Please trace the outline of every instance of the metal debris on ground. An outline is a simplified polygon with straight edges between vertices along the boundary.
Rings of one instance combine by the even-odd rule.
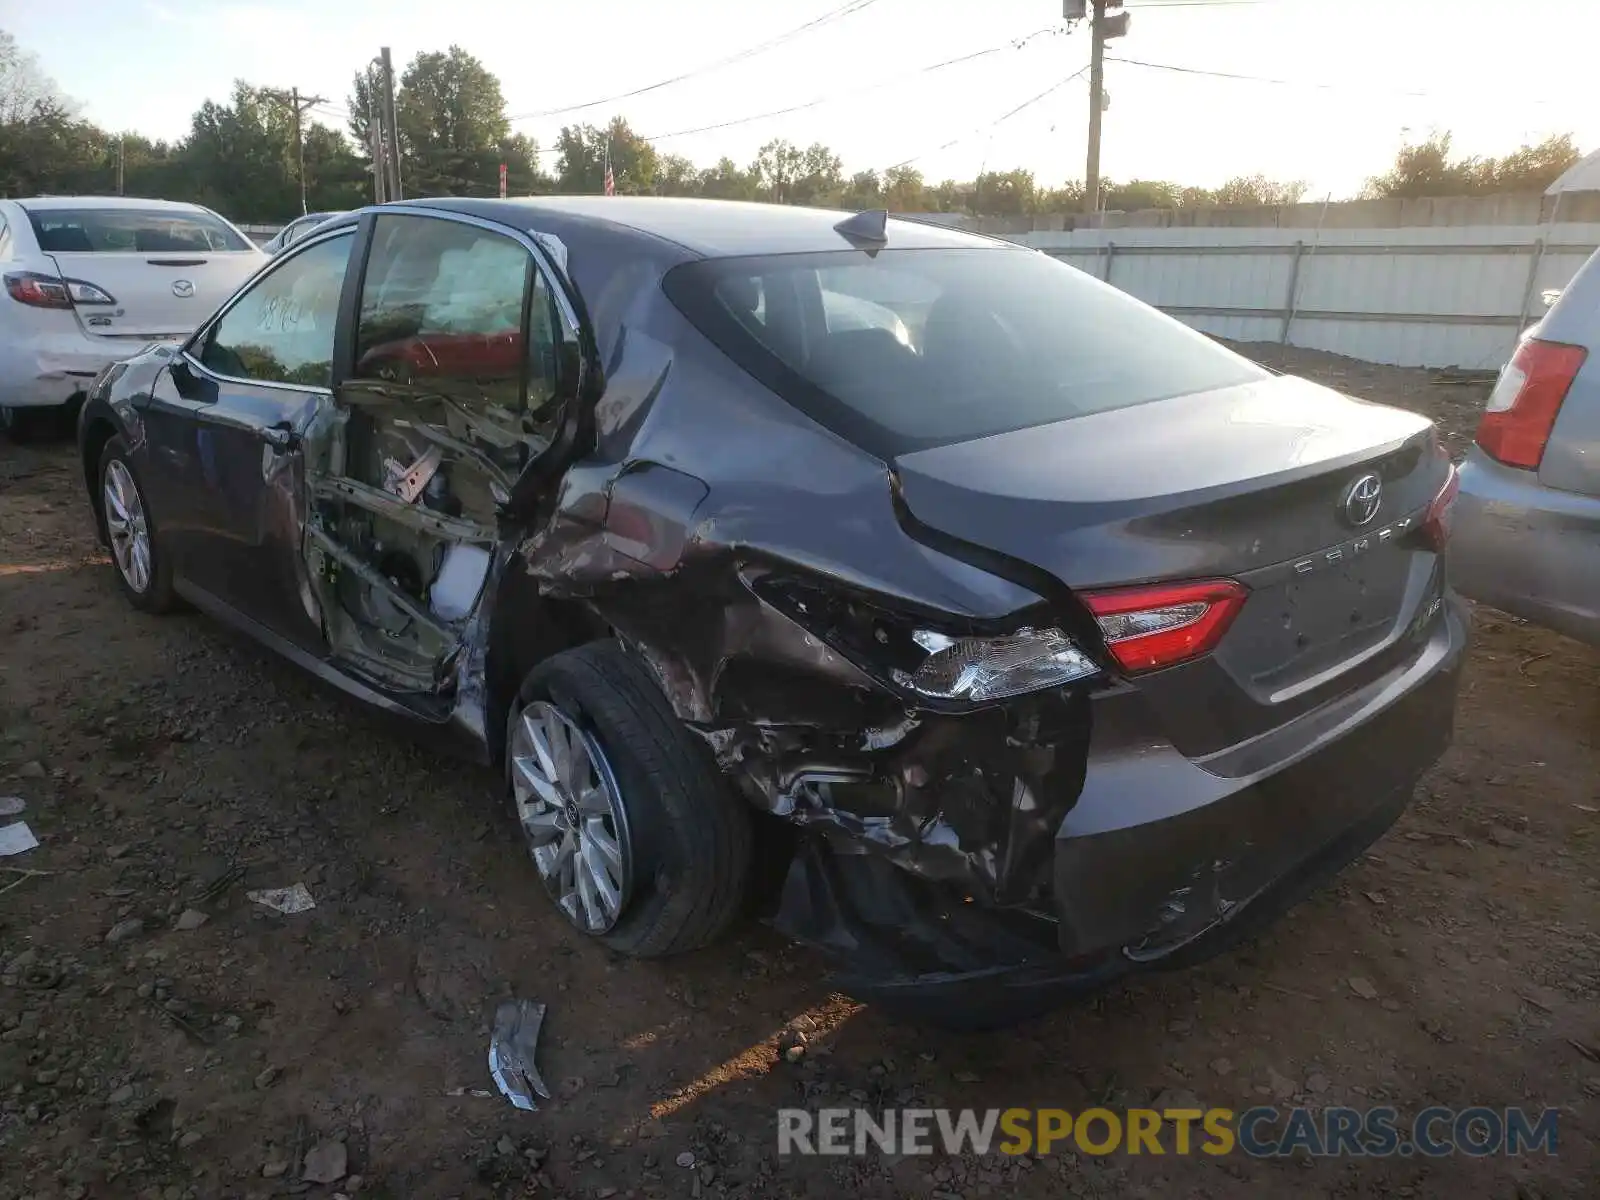
[[[298,882],[287,888],[253,890],[246,893],[248,900],[286,915],[293,915],[315,908],[315,902],[305,884]]]
[[[40,844],[27,824],[21,821],[0,827],[0,856],[13,856],[37,848]]]
[[[488,1064],[497,1087],[516,1108],[528,1111],[538,1111],[534,1096],[549,1100],[551,1094],[538,1072],[535,1060],[538,1038],[546,1009],[544,1004],[526,1000],[509,1000],[497,1007],[488,1055]]]
[[[16,796],[0,796],[0,817],[11,817],[20,815],[26,809],[26,803],[22,797]]]

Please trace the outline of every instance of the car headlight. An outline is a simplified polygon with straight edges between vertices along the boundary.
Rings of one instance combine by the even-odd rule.
[[[911,640],[929,652],[925,661],[914,670],[890,669],[893,680],[918,694],[942,700],[980,702],[992,701],[1059,686],[1096,674],[1098,667],[1064,633],[1055,629],[1021,629],[1010,634],[993,637],[954,637],[928,630],[914,631]]]
[[[1083,680],[1100,672],[1100,667],[1064,631],[1042,625],[1020,627],[994,633],[931,628],[935,622],[901,612],[868,596],[853,596],[835,587],[787,577],[746,575],[747,583],[757,594],[885,686],[931,707],[958,711]]]

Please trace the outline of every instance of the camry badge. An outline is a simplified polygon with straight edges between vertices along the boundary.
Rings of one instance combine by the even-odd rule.
[[[1346,492],[1343,502],[1343,515],[1350,525],[1358,528],[1366,525],[1375,519],[1381,506],[1382,486],[1380,478],[1375,474],[1366,474],[1354,481]]]

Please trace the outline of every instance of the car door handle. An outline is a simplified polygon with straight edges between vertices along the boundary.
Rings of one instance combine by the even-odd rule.
[[[301,440],[299,433],[286,421],[262,429],[260,433],[263,440],[281,453],[291,452],[298,448]]]

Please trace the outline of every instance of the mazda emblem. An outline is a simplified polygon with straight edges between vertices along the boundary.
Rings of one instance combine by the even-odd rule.
[[[1382,496],[1382,482],[1377,474],[1366,474],[1354,481],[1347,490],[1343,502],[1343,513],[1346,520],[1353,527],[1362,527],[1373,521],[1380,511]]]
[[[180,279],[173,282],[171,291],[177,298],[188,298],[193,296],[195,292],[194,284],[190,281],[185,279]]]

